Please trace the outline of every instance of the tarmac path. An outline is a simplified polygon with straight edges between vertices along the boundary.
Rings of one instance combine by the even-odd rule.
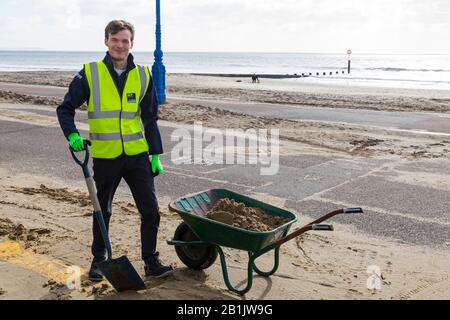
[[[329,108],[302,106],[260,103],[242,103],[218,101],[202,99],[182,97],[174,95],[168,98],[169,101],[180,102],[186,102],[211,107],[215,107],[232,111],[244,113],[256,116],[272,117],[286,119],[331,122],[337,122],[350,124],[371,126],[408,131],[432,133],[445,136],[450,136],[450,115],[445,114],[418,112],[392,112],[335,108]],[[0,90],[4,90],[11,91],[22,94],[63,97],[67,91],[67,88],[50,86],[34,85],[27,85],[12,83],[4,83],[0,82]]]
[[[165,151],[162,161],[167,171],[164,176],[156,178],[157,193],[164,204],[181,196],[206,189],[224,188],[277,203],[300,214],[315,218],[337,208],[348,207],[362,207],[366,212],[361,215],[336,217],[333,221],[353,225],[359,230],[374,236],[387,237],[405,243],[444,248],[450,247],[450,199],[449,195],[450,167],[447,160],[420,160],[414,161],[355,157],[322,153],[305,152],[294,142],[280,141],[279,173],[272,176],[261,176],[262,164],[248,165],[229,164],[225,165],[187,164],[176,164],[171,153],[176,143],[171,141],[175,129],[182,127],[192,131],[191,126],[159,121]],[[0,169],[6,170],[9,175],[24,173],[40,175],[61,179],[69,185],[84,186],[80,170],[73,162],[67,150],[66,142],[59,127],[53,107],[0,103]],[[83,135],[87,135],[86,112],[77,112],[77,125]],[[130,197],[130,192],[124,182],[118,190],[118,195]]]

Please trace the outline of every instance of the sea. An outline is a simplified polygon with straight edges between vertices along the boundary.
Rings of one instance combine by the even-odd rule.
[[[425,89],[450,90],[450,54],[359,54],[355,53],[349,56],[345,54],[313,53],[251,53],[207,52],[164,52],[163,61],[167,73],[198,73],[217,74],[298,75],[309,76],[289,80],[311,83],[335,84],[355,86],[366,86]],[[84,63],[102,59],[105,52],[33,51],[12,51],[0,50],[0,71],[37,71],[41,70],[52,71],[79,71]],[[132,52],[137,63],[151,66],[155,60],[152,52]],[[348,60],[352,66],[348,74]]]

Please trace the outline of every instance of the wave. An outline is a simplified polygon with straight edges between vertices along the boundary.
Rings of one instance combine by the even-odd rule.
[[[450,72],[450,70],[442,69],[415,69],[403,68],[385,67],[381,67],[379,68],[366,68],[363,70],[369,70],[373,71],[376,70],[381,71],[396,72],[400,72],[404,71],[409,72]]]

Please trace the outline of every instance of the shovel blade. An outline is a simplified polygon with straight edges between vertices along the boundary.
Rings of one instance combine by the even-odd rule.
[[[121,291],[132,290],[136,291],[145,289],[146,288],[145,284],[142,279],[134,268],[129,260],[126,256],[122,256],[122,257],[114,259],[107,260],[99,264],[99,268],[102,272],[107,280],[109,281],[116,291],[121,292]]]

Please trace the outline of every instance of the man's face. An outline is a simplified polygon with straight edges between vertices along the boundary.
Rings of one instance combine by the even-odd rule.
[[[113,60],[123,60],[127,59],[130,50],[133,46],[133,42],[131,39],[131,32],[128,30],[122,30],[115,34],[109,34],[109,38],[105,39],[105,45],[109,48],[109,53]]]

